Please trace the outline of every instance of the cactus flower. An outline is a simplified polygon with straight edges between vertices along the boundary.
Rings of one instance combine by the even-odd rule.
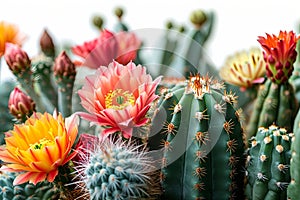
[[[78,117],[73,115],[69,118],[63,119],[62,115],[55,112],[53,115],[46,113],[43,114],[39,113],[35,113],[22,124],[15,125],[13,130],[12,130],[7,134],[5,139],[6,143],[5,149],[0,151],[0,159],[5,163],[0,169],[4,171],[21,172],[14,181],[14,185],[21,184],[28,181],[31,183],[36,184],[45,180],[53,182],[58,173],[58,168],[64,165],[78,153],[75,151],[71,153],[71,148],[75,141],[77,135]]]
[[[25,71],[31,67],[31,61],[29,58],[27,53],[21,49],[18,45],[10,43],[6,43],[6,50],[4,56],[6,62],[10,69],[14,74],[18,74],[24,71]]]
[[[299,38],[293,31],[288,32],[286,31],[280,31],[278,36],[274,35],[266,34],[266,37],[259,36],[258,41],[261,45],[264,50],[263,52],[264,58],[266,62],[266,75],[274,82],[279,84],[287,81],[292,74],[294,69],[293,64],[296,60],[297,54],[296,50],[296,45]]]
[[[233,85],[239,86],[243,89],[251,88],[253,84],[261,82],[265,79],[263,77],[265,74],[265,62],[261,50],[258,48],[252,48],[248,51],[242,51],[238,52],[234,55],[228,57],[226,61],[224,66],[220,70],[220,75],[223,80]]]
[[[19,120],[23,120],[26,119],[27,116],[31,116],[31,115],[35,110],[35,104],[31,97],[22,92],[19,88],[15,87],[13,91],[10,94],[8,105],[10,113],[14,116]]]
[[[12,43],[21,46],[26,38],[25,34],[21,33],[16,25],[4,21],[0,21],[0,57],[4,55],[6,46],[4,45],[7,43]]]
[[[80,113],[81,116],[91,122],[108,127],[101,133],[106,134],[117,132],[121,132],[125,138],[130,138],[134,127],[140,127],[148,122],[146,115],[153,101],[159,97],[155,93],[156,88],[162,78],[159,77],[152,81],[152,77],[146,73],[146,68],[140,65],[135,65],[132,61],[125,66],[115,61],[105,67],[101,65],[94,74],[87,77],[83,87],[78,93],[81,99],[81,105],[90,113]]]
[[[76,55],[83,58],[85,62],[76,62],[80,65],[87,66],[91,68],[96,69],[100,66],[106,66],[114,60],[121,64],[125,65],[132,61],[136,58],[137,52],[141,44],[141,42],[133,32],[127,32],[123,31],[115,34],[107,30],[103,30],[98,38],[91,41],[87,42],[82,45],[76,46],[72,48],[72,52]]]

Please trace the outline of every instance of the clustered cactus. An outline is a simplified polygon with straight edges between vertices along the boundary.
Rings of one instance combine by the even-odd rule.
[[[189,18],[194,27],[188,34],[189,40],[182,42],[177,35],[184,33],[184,29],[174,35],[174,23],[168,21],[163,51],[159,51],[160,75],[167,75],[167,69],[179,67],[183,75],[179,77],[164,77],[160,84],[160,76],[152,82],[152,77],[145,73],[146,68],[132,62],[119,64],[116,60],[106,67],[99,67],[97,57],[104,55],[102,59],[108,62],[117,50],[123,54],[118,56],[123,62],[127,62],[126,58],[134,58],[142,63],[136,49],[130,49],[129,53],[120,41],[109,44],[116,36],[103,28],[103,18],[98,15],[93,18],[93,23],[103,35],[97,39],[75,48],[86,62],[74,63],[64,50],[57,54],[53,40],[45,29],[40,41],[41,53],[32,59],[17,45],[7,43],[4,57],[18,84],[7,83],[0,85],[0,134],[1,143],[12,147],[0,151],[3,160],[0,177],[0,199],[8,200],[29,199],[90,199],[94,200],[149,199],[183,200],[188,199],[240,199],[259,200],[288,199],[295,200],[300,198],[300,135],[300,113],[295,92],[297,76],[291,78],[297,54],[295,48],[299,37],[292,32],[280,31],[279,36],[269,35],[257,38],[264,51],[253,47],[249,53],[243,52],[228,59],[224,68],[219,72],[204,59],[203,47],[211,34],[214,23],[214,12],[208,13],[197,9]],[[124,34],[129,31],[122,18],[125,11],[119,7],[114,11],[118,21],[114,31]],[[76,67],[90,62],[94,65],[90,72],[95,74],[86,77],[85,85],[81,88],[85,66]],[[77,127],[79,120],[74,112],[96,127],[86,126],[82,129]],[[54,158],[50,152],[55,153],[55,161],[51,169],[38,161],[41,157],[51,164]],[[30,130],[40,138],[34,142],[26,135]],[[174,52],[181,48],[185,50],[179,59]],[[143,138],[138,138],[137,130],[143,131]],[[83,107],[79,106],[77,90],[80,96]],[[242,110],[246,111],[247,118],[244,122]],[[129,78],[136,75],[145,80]],[[45,113],[41,119],[36,111]],[[22,139],[27,141],[15,147]],[[224,82],[218,80],[220,75]],[[254,104],[248,103],[254,99]],[[10,170],[18,173],[6,172]]]

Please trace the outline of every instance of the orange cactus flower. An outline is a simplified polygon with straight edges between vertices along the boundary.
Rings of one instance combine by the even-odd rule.
[[[293,31],[288,32],[286,31],[280,31],[278,36],[274,35],[266,34],[266,37],[259,36],[258,41],[261,45],[264,50],[263,55],[266,62],[266,75],[274,82],[278,83],[278,84],[286,82],[292,74],[294,69],[293,64],[296,60],[297,56],[296,47],[297,42],[299,38]]]
[[[16,177],[13,184],[15,185],[24,183],[28,181],[34,184],[46,180],[53,182],[58,173],[58,167],[59,167],[64,165],[78,153],[75,151],[71,153],[71,148],[75,141],[77,135],[78,117],[74,115],[64,120],[61,114],[54,113],[53,115],[46,113],[43,114],[39,113],[35,113],[23,124],[18,124],[14,126],[14,129],[7,133],[5,140],[6,144],[5,149],[0,151],[0,159],[5,163],[1,168],[2,171],[24,172]]]
[[[101,133],[106,134],[117,132],[121,132],[125,138],[130,138],[134,127],[139,127],[147,123],[148,119],[146,115],[153,101],[159,97],[155,93],[156,88],[161,80],[161,76],[152,81],[152,77],[146,73],[146,68],[140,65],[136,66],[132,61],[125,66],[114,61],[107,67],[101,65],[94,74],[87,77],[83,87],[78,93],[81,99],[81,105],[90,113],[78,113],[84,118],[94,123],[104,126],[109,126]]]
[[[259,48],[252,48],[248,51],[240,51],[233,55],[227,58],[224,66],[220,70],[220,77],[225,81],[233,85],[239,86],[243,90],[244,90],[253,86],[253,84],[258,83],[263,81],[266,69],[265,68],[265,63],[262,52]]]
[[[16,44],[20,46],[22,45],[26,38],[25,34],[21,33],[16,25],[4,21],[0,21],[0,57],[4,55],[5,51],[5,44],[7,43],[11,43]]]

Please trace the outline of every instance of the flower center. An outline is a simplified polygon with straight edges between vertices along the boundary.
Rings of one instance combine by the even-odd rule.
[[[135,98],[133,94],[128,91],[124,91],[121,89],[117,89],[113,91],[110,91],[105,97],[105,102],[106,108],[111,108],[116,110],[120,110],[130,105],[134,105],[135,101]]]
[[[30,148],[35,149],[33,150],[42,149],[46,146],[54,143],[54,142],[53,140],[49,140],[45,138],[41,139],[40,138],[39,142],[33,143],[35,144],[30,144]]]

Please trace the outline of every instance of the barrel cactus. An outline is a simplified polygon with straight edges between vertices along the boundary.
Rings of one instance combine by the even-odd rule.
[[[16,173],[6,172],[2,172],[0,175],[0,199],[7,200],[53,200],[58,199],[59,195],[60,192],[58,188],[53,185],[52,183],[46,182],[42,182],[35,185],[31,183],[26,183],[19,185],[13,185],[13,182],[16,177]]]
[[[263,53],[266,64],[266,73],[268,80],[260,87],[254,107],[247,129],[248,138],[254,135],[259,127],[268,127],[274,123],[280,127],[287,129],[288,132],[292,132],[294,119],[296,115],[298,105],[293,86],[289,83],[289,79],[292,74],[294,69],[293,65],[297,57],[297,53],[295,49],[298,38],[293,32],[280,31],[278,36],[267,34],[266,38],[260,36],[258,40],[264,49]]]
[[[111,199],[156,199],[160,192],[159,183],[159,175],[155,170],[153,162],[147,154],[146,150],[141,145],[137,145],[133,142],[128,141],[124,141],[120,138],[107,138],[99,144],[97,144],[95,149],[90,150],[91,152],[88,157],[86,153],[82,157],[87,157],[86,162],[82,159],[81,164],[74,168],[80,173],[83,171],[82,180],[86,186],[87,194],[92,200]],[[155,177],[157,177],[155,182]]]
[[[290,151],[290,147],[292,142],[293,134],[287,132],[285,128],[280,128],[274,125],[272,125],[268,128],[259,127],[256,137],[251,138],[251,145],[248,151],[247,166],[248,182],[246,192],[248,198],[255,200],[261,199],[270,200],[278,199],[276,200],[283,200],[287,199],[287,187],[290,181],[290,172],[289,167],[291,154]]]
[[[149,136],[149,148],[154,151],[162,150],[162,169],[161,180],[164,193],[162,199],[217,199],[221,197],[224,199],[243,199],[244,195],[244,188],[240,186],[244,184],[245,150],[244,137],[239,117],[240,113],[235,108],[236,97],[230,92],[223,91],[223,85],[217,81],[213,80],[207,76],[203,77],[198,74],[192,77],[184,84],[177,85],[165,92],[158,104],[158,108],[152,121],[152,127]]]

